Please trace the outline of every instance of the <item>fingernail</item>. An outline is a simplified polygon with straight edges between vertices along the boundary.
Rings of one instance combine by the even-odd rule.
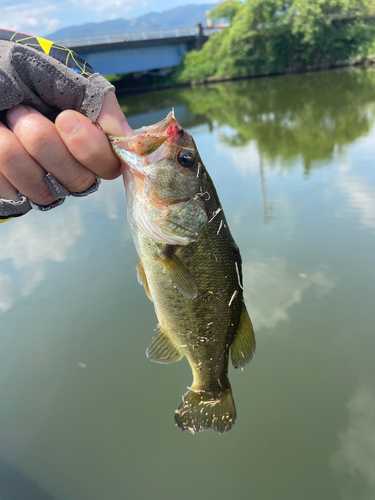
[[[7,112],[6,119],[9,126],[14,126],[19,119],[24,116],[28,114],[29,114],[29,112],[28,108],[22,105],[18,105]]]
[[[64,135],[69,136],[73,135],[77,130],[81,124],[75,113],[66,111],[58,117],[56,123],[58,127]]]

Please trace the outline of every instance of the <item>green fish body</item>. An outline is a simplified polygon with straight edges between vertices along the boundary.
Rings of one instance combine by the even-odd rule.
[[[159,323],[147,353],[148,358],[158,363],[172,363],[186,356],[193,373],[193,381],[175,414],[175,421],[178,426],[193,433],[211,428],[221,433],[230,430],[237,416],[228,375],[229,352],[234,368],[241,368],[250,361],[255,350],[255,339],[250,319],[243,301],[241,262],[239,250],[232,237],[214,186],[201,160],[193,139],[178,123],[172,111],[161,123],[138,130],[134,137],[120,138],[109,137],[113,148],[124,163],[124,176],[128,202],[128,218],[139,259],[137,268],[138,279],[153,302]]]

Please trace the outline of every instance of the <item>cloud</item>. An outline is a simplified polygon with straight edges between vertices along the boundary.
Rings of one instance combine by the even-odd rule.
[[[257,141],[251,141],[244,146],[231,147],[223,142],[217,141],[214,148],[219,152],[220,155],[225,154],[230,157],[236,170],[244,176],[247,176],[252,174],[259,173],[261,162],[261,160],[258,148]]]
[[[77,240],[84,232],[84,227],[82,211],[89,212],[91,218],[95,212],[104,213],[110,221],[115,221],[119,218],[121,209],[125,217],[126,209],[125,189],[121,177],[113,181],[103,181],[98,192],[82,200],[68,198],[63,206],[45,214],[31,212],[23,217],[4,224],[1,228],[2,232],[0,251],[0,313],[10,309],[14,301],[11,284],[20,284],[17,288],[23,296],[29,295],[46,276],[46,261],[61,263],[66,261]],[[126,240],[131,239],[131,233],[127,223],[121,230],[122,237]],[[1,274],[1,270],[6,268],[6,274]]]
[[[4,312],[11,308],[13,303],[13,299],[11,289],[11,277],[6,275],[0,274],[0,312]]]
[[[358,491],[353,497],[352,493],[343,488],[342,493],[342,498],[355,498],[358,500],[372,500],[375,496],[375,392],[368,387],[362,386],[357,389],[347,405],[348,415],[348,425],[346,429],[338,435],[339,446],[331,458],[330,465],[333,469],[341,473],[348,475],[353,479],[360,479],[360,484],[362,484],[362,494],[358,495]]]
[[[360,222],[364,227],[375,228],[375,186],[370,184],[367,179],[350,173],[350,166],[343,164],[338,168],[338,174],[336,179],[336,183],[339,188],[347,197],[348,204],[352,208],[354,212],[358,213],[360,218]]]
[[[219,136],[219,141],[216,142],[215,147],[219,154],[228,156],[237,171],[243,176],[247,176],[258,173],[263,170],[267,173],[267,177],[278,175],[286,168],[281,155],[272,158],[259,150],[259,145],[257,140],[251,140],[244,145],[234,147],[225,143]],[[287,168],[290,170],[298,166],[300,162],[294,158],[290,158],[287,163]],[[231,137],[229,132],[226,136]],[[228,127],[230,133],[232,129]]]
[[[101,12],[107,10],[111,10],[113,15],[114,10],[122,12],[122,13],[132,11],[135,7],[138,8],[147,6],[148,2],[146,0],[142,0],[135,4],[133,0],[109,0],[104,2],[101,0],[71,0],[69,3],[71,8],[78,8],[93,12]]]
[[[47,0],[37,0],[31,3],[17,3],[6,0],[0,8],[1,27],[6,29],[28,33],[40,36],[44,36],[55,31],[61,26],[69,26],[73,24],[83,24],[87,22],[100,21],[115,17],[121,17],[122,14],[147,6],[148,0],[141,0],[136,4],[131,0],[109,0],[104,2],[101,0],[65,0],[61,1],[57,0],[52,3]],[[93,18],[93,14],[97,14],[102,13],[100,17]],[[79,18],[75,12],[79,12]]]
[[[318,295],[329,293],[335,286],[335,278],[329,277],[321,270],[316,270],[306,274],[297,272],[289,268],[284,259],[280,258],[264,258],[256,256],[250,260],[246,261],[243,265],[244,297],[255,329],[258,331],[262,328],[274,329],[279,322],[289,320],[288,310],[294,305],[302,301],[303,293],[312,287]]]
[[[31,4],[27,3],[15,4],[0,7],[0,11],[1,27],[14,31],[29,32],[32,34],[37,34],[55,31],[58,27],[60,22],[55,14],[59,9],[58,4],[45,1],[38,1]]]
[[[126,202],[125,189],[122,177],[121,176],[117,179],[112,181],[102,181],[99,189],[95,196],[90,197],[91,208],[95,208],[99,210],[105,210],[109,220],[117,220],[119,216],[119,209],[123,209],[126,213]]]
[[[75,245],[77,237],[83,233],[83,225],[79,206],[72,206],[63,211],[56,210],[48,214],[38,214],[40,217],[31,217],[27,215],[23,218],[9,223],[14,225],[8,235],[2,238],[0,249],[0,261],[9,261],[13,264],[13,268],[21,274],[16,280],[22,284],[21,293],[25,296],[29,295],[44,278],[46,270],[45,265],[46,260],[61,262],[66,261],[68,250]],[[0,298],[3,302],[3,311],[10,307],[11,303]],[[9,287],[9,278],[5,283]]]

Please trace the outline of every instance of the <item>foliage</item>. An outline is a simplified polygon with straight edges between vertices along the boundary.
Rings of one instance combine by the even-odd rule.
[[[125,77],[126,73],[121,73],[117,74],[105,75],[105,77],[109,82],[113,84],[117,82],[122,80]]]
[[[237,0],[227,0],[219,5],[209,13],[208,17],[211,19],[212,23],[214,23],[220,19],[226,19],[231,22],[241,7],[241,3]]]
[[[248,0],[243,3],[237,0],[229,0],[221,4],[209,14],[212,19],[225,17],[231,20],[231,26],[212,36],[201,51],[193,51],[187,54],[173,76],[174,80],[179,82],[190,81],[196,82],[214,78],[243,76],[259,73],[279,72],[304,66],[331,62],[366,55],[375,42],[375,26],[369,15],[374,11],[373,0],[295,0],[288,2],[281,0]]]

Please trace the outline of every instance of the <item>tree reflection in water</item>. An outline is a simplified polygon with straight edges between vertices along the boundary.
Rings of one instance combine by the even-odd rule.
[[[311,170],[327,166],[334,154],[342,152],[347,144],[351,143],[369,132],[375,117],[375,71],[371,69],[346,68],[337,70],[247,80],[202,86],[186,89],[174,89],[149,93],[140,99],[126,97],[120,102],[131,123],[131,116],[142,113],[145,109],[159,111],[161,120],[172,106],[184,110],[179,117],[182,127],[191,128],[206,123],[212,131],[213,126],[219,127],[219,142],[240,149],[252,142],[257,152],[264,209],[264,221],[268,222],[272,217],[273,205],[267,200],[265,168],[288,172],[302,163],[305,177],[309,176]],[[253,159],[245,156],[249,164]]]
[[[375,115],[374,99],[375,93],[375,71],[370,69],[351,68],[337,70],[248,80],[203,86],[186,89],[174,89],[149,93],[140,99],[135,99],[129,96],[121,100],[123,109],[130,119],[132,115],[142,113],[143,109],[167,109],[173,106],[184,105],[188,108],[184,119],[179,118],[182,125],[187,128],[204,123],[231,127],[230,133],[222,131],[221,140],[233,146],[243,146],[255,140],[261,158],[265,159],[270,166],[278,164],[284,169],[290,168],[298,157],[302,158],[305,174],[308,175],[311,169],[323,166],[321,162],[332,158],[333,152],[341,150],[343,146],[354,141],[369,131]]]
[[[357,69],[341,70],[241,81],[180,91],[181,96],[196,115],[204,114],[220,126],[229,125],[234,132],[229,134],[222,133],[222,140],[227,142],[232,146],[242,146],[251,141],[256,141],[260,155],[265,157],[268,163],[282,162],[283,168],[287,168],[296,157],[302,157],[306,175],[323,160],[330,159],[336,149],[340,150],[346,144],[352,142],[368,132],[374,120],[375,71]]]

